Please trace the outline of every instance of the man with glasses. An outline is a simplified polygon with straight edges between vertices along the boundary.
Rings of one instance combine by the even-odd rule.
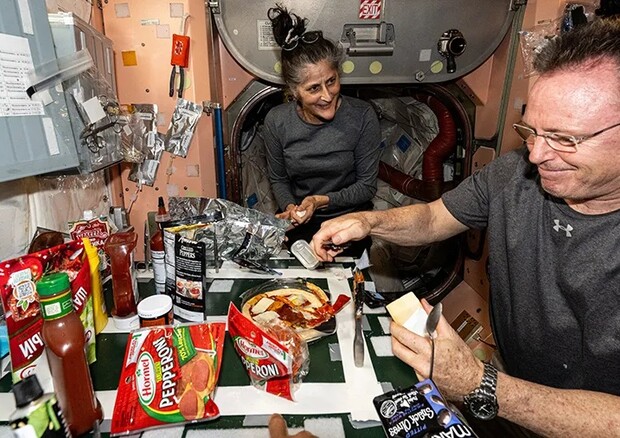
[[[433,379],[448,399],[463,403],[479,436],[530,436],[535,434],[561,437],[620,436],[620,209],[620,21],[599,19],[548,42],[536,59],[535,66],[540,75],[529,94],[523,121],[513,126],[526,145],[519,150],[503,155],[434,202],[378,212],[355,213],[327,222],[313,238],[314,251],[324,260],[331,260],[338,252],[322,248],[326,240],[337,244],[371,235],[404,245],[423,245],[447,238],[471,228],[488,228],[489,243],[490,311],[494,336],[504,369],[479,361],[443,317],[437,328]],[[392,322],[391,328],[393,352],[424,378],[429,375],[431,351],[430,339],[417,335]],[[432,308],[423,301],[427,313]],[[525,429],[515,430],[515,423]]]

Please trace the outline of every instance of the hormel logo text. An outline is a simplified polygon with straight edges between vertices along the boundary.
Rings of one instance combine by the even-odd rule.
[[[268,357],[267,353],[261,348],[257,346],[249,340],[239,337],[236,339],[236,343],[239,348],[245,355],[250,357],[259,359]]]

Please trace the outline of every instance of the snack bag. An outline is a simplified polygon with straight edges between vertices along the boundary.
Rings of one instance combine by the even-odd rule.
[[[226,327],[224,323],[201,323],[170,326],[155,326],[134,331],[130,333],[127,345],[114,408],[110,432],[112,436],[131,434],[154,428],[211,420],[219,418],[219,409],[212,398],[217,382],[221,365]]]
[[[174,301],[174,316],[186,321],[200,322],[204,320],[205,302],[204,279],[209,257],[213,258],[213,250],[208,250],[207,242],[213,243],[215,229],[211,223],[199,223],[170,226],[163,225],[166,279],[165,291]]]
[[[426,379],[411,387],[390,391],[373,399],[373,403],[382,423],[386,436],[390,438],[414,438],[419,437],[430,438],[453,437],[477,437],[472,429],[457,416],[458,412],[449,405],[442,396],[432,380]]]
[[[73,298],[73,305],[83,324],[87,343],[87,357],[90,364],[96,360],[92,289],[89,262],[84,250],[83,242],[79,240],[69,242],[0,263],[0,295],[5,314],[9,339],[13,382],[19,381],[29,375],[36,373],[45,392],[53,392],[53,385],[44,349],[44,344],[41,334],[42,320],[36,288],[36,282],[45,274],[56,272],[66,272],[70,279]]]
[[[252,385],[257,388],[292,401],[294,392],[308,372],[310,359],[307,344],[298,333],[275,318],[269,321],[261,321],[260,325],[247,318],[231,303],[229,307],[228,318],[228,329],[235,349],[248,373]]]

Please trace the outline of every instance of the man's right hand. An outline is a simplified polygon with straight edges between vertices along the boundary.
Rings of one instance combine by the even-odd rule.
[[[326,242],[331,242],[335,245],[341,245],[353,240],[360,240],[370,234],[371,226],[366,215],[369,213],[360,212],[356,213],[352,213],[327,221],[322,224],[320,229],[313,237],[311,243],[313,249],[318,258],[323,261],[331,261],[343,250],[329,250],[324,247]]]

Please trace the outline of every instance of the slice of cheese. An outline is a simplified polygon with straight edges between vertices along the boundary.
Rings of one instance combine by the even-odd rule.
[[[255,314],[260,314],[264,312],[274,303],[273,299],[266,297],[264,297],[260,299],[258,303],[257,303],[253,306],[252,311]]]
[[[386,306],[386,308],[395,322],[413,332],[421,336],[426,336],[426,325],[427,315],[420,302],[413,292],[409,292]]]
[[[273,311],[267,311],[259,314],[254,317],[254,320],[260,323],[267,323],[274,319],[278,319],[279,317],[278,313]]]
[[[295,306],[301,306],[309,301],[303,296],[299,294],[291,294],[288,298],[288,299],[294,307]]]

